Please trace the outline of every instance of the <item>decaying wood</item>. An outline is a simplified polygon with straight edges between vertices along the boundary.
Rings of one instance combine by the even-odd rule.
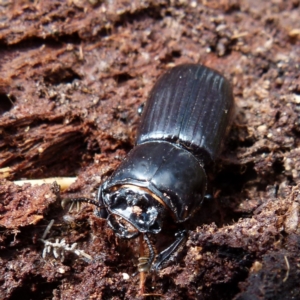
[[[300,235],[299,222],[300,202],[299,188],[300,182],[300,90],[299,67],[300,62],[299,1],[237,1],[233,0],[219,1],[90,1],[86,0],[56,1],[0,1],[0,283],[0,299],[21,299],[25,295],[32,299],[135,299],[139,291],[139,277],[122,276],[136,272],[138,250],[134,241],[127,242],[117,239],[105,222],[94,215],[92,206],[83,206],[80,212],[74,211],[69,213],[60,206],[61,198],[94,197],[98,187],[113,171],[133,145],[139,118],[136,110],[145,100],[157,77],[167,69],[180,63],[199,62],[220,71],[232,82],[237,109],[234,123],[226,141],[222,155],[211,171],[209,191],[214,197],[208,200],[190,223],[189,239],[182,253],[168,266],[156,274],[150,274],[144,284],[148,293],[162,294],[165,299],[300,299],[299,251]],[[76,244],[83,253],[88,253],[92,260],[67,251],[63,262],[49,255],[42,257],[44,245],[40,240],[51,219],[56,220],[48,236],[52,244],[62,248]],[[13,181],[77,176],[77,180],[59,194],[51,183],[38,186],[27,183],[18,187]],[[64,241],[63,246],[55,245],[55,240]]]

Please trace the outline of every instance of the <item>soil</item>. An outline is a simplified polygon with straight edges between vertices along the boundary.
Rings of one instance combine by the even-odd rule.
[[[282,0],[264,1],[256,0],[186,1],[133,1],[119,0],[17,1],[1,0],[0,6],[0,299],[143,299],[139,294],[139,276],[132,276],[137,270],[137,242],[118,239],[103,220],[94,215],[92,206],[84,205],[78,210],[69,211],[60,206],[61,199],[83,196],[93,198],[99,186],[112,172],[133,146],[139,121],[138,108],[145,100],[157,78],[169,68],[182,63],[202,63],[223,73],[232,83],[236,107],[236,115],[220,156],[210,173],[209,191],[214,197],[205,201],[199,213],[191,220],[188,240],[182,252],[165,268],[147,276],[146,292],[162,295],[144,297],[150,299],[239,299],[300,299],[300,116],[300,45],[299,0]],[[57,177],[79,176],[68,189],[59,192],[54,184],[16,186],[13,181],[21,180]],[[55,220],[53,226],[43,235],[51,220]]]

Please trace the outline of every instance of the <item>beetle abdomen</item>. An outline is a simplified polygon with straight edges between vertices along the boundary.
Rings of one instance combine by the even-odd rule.
[[[179,144],[184,147],[200,159],[205,162],[215,159],[218,153],[232,114],[233,108],[233,98],[231,88],[229,82],[221,75],[217,72],[202,65],[187,64],[175,67],[164,74],[156,83],[151,92],[142,116],[141,123],[137,138],[137,145],[148,141],[163,140]]]

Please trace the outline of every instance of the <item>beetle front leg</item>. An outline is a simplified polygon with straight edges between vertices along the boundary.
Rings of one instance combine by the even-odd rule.
[[[82,203],[87,203],[96,206],[95,213],[99,218],[107,219],[108,215],[107,209],[102,199],[102,186],[100,186],[95,200],[93,199],[83,197],[75,198],[66,198],[61,201],[61,206],[65,209],[68,204],[70,206],[69,211],[73,210],[74,205],[77,205],[77,210],[79,210],[81,202]]]
[[[167,261],[171,259],[172,255],[179,251],[186,241],[187,237],[187,233],[185,229],[177,232],[176,231],[175,237],[175,241],[168,247],[158,255],[155,262],[152,267],[152,270],[158,271]]]

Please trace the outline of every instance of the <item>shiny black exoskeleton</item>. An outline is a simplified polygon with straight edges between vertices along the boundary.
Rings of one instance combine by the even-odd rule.
[[[181,225],[175,234],[174,241],[163,251],[157,255],[151,239],[151,235],[161,233],[168,225],[170,218],[174,224],[179,224],[187,220],[200,206],[206,190],[207,181],[205,169],[208,163],[213,162],[218,154],[228,126],[232,118],[233,106],[233,99],[231,87],[227,80],[217,72],[202,65],[194,64],[184,64],[170,69],[157,81],[152,90],[143,112],[135,146],[113,174],[99,189],[97,197],[99,212],[99,216],[107,218],[108,223],[117,235],[123,238],[134,238],[141,234],[148,248],[146,256],[140,258],[139,271],[143,272],[160,268],[185,240],[185,233]]]
[[[157,82],[151,92],[142,116],[141,122],[136,141],[136,145],[109,179],[104,183],[99,191],[98,200],[105,208],[108,216],[108,224],[118,236],[125,238],[133,238],[142,233],[146,236],[159,233],[168,224],[164,224],[165,217],[171,215],[176,223],[184,222],[199,208],[203,199],[207,184],[205,165],[216,158],[232,115],[233,105],[232,90],[227,80],[220,74],[202,65],[190,64],[184,64],[176,67],[166,72]],[[158,268],[177,248],[185,236],[183,232],[179,232],[174,243],[159,255],[153,265],[154,257],[150,257],[146,264],[142,265],[140,269]]]

